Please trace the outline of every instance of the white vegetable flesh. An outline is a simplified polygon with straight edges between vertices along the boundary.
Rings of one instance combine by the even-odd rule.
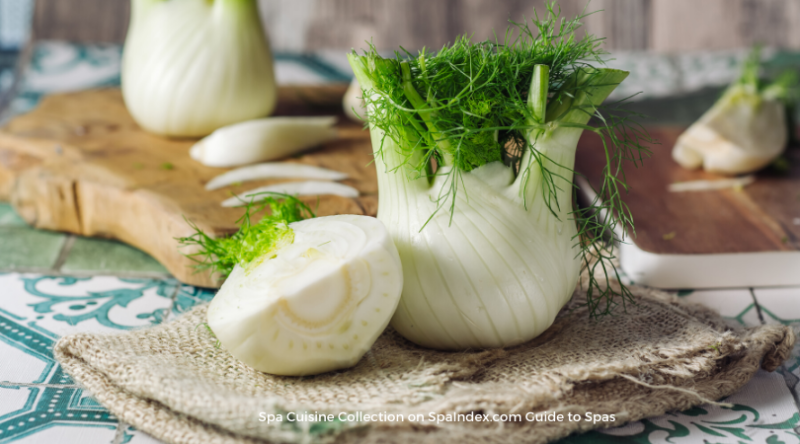
[[[706,171],[732,175],[753,172],[765,167],[783,152],[787,143],[787,131],[784,105],[779,101],[766,98],[753,91],[748,85],[733,85],[716,104],[678,138],[672,152],[673,159],[686,169],[702,168]]]
[[[337,119],[331,115],[322,117],[274,117],[252,120],[220,128],[207,137],[196,143],[190,150],[190,156],[204,165],[214,167],[232,167],[283,158],[309,149],[337,138],[338,133],[334,126]]]
[[[244,267],[237,265],[208,307],[208,324],[225,349],[248,365],[258,370],[277,375],[310,375],[353,366],[359,361],[386,327],[398,303],[403,283],[400,261],[397,251],[383,224],[375,218],[353,215],[338,215],[304,220],[288,225],[294,232],[294,242]]]
[[[247,202],[259,200],[259,195],[266,193],[278,193],[296,196],[317,195],[337,195],[343,197],[354,198],[359,196],[358,190],[350,186],[334,182],[308,181],[301,181],[299,182],[289,182],[261,187],[245,192],[240,195],[225,200],[222,204],[223,207],[232,207],[245,205]]]
[[[685,192],[706,191],[719,190],[731,188],[741,188],[754,182],[755,180],[754,176],[751,175],[742,177],[726,179],[708,180],[701,180],[673,183],[668,185],[668,191],[673,192]]]
[[[277,96],[270,49],[261,24],[255,0],[133,0],[131,21],[124,49],[121,78],[123,95],[128,109],[138,124],[148,131],[167,136],[204,136],[223,126],[268,115],[274,110]]]
[[[457,350],[461,349],[506,347],[522,343],[540,334],[550,326],[559,310],[571,297],[579,276],[580,262],[575,242],[576,226],[570,219],[571,197],[569,188],[559,194],[560,211],[558,220],[542,203],[530,203],[526,211],[520,194],[523,181],[519,178],[512,183],[500,181],[485,181],[480,177],[514,177],[509,168],[499,163],[485,165],[470,173],[463,174],[463,188],[458,191],[455,214],[440,211],[421,229],[436,207],[435,200],[446,177],[439,174],[432,188],[423,180],[409,180],[405,174],[388,171],[386,164],[403,161],[388,138],[384,142],[384,157],[376,156],[379,185],[379,219],[384,222],[391,233],[402,259],[405,284],[402,298],[392,322],[393,327],[412,342],[431,348]],[[562,129],[538,142],[540,149],[555,162],[572,166],[580,130]],[[536,193],[536,178],[532,178],[528,195],[541,200]],[[382,135],[380,130],[372,129],[372,140],[380,142]],[[502,170],[501,174],[482,175],[482,169]],[[561,170],[567,180],[571,180],[571,172]]]
[[[362,122],[365,120],[366,108],[364,101],[362,98],[362,90],[357,79],[354,78],[348,88],[343,98],[343,109],[346,116],[352,120],[358,122]]]
[[[344,173],[314,166],[295,163],[280,162],[276,163],[265,163],[239,168],[215,177],[208,182],[205,187],[208,190],[215,190],[230,185],[243,182],[257,180],[290,178],[305,179],[328,180],[336,181],[346,179],[348,176]]]

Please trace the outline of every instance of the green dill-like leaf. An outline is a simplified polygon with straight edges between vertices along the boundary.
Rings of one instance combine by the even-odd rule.
[[[206,234],[195,225],[189,222],[195,233],[190,236],[178,239],[180,246],[197,246],[199,251],[186,255],[197,262],[198,270],[210,269],[228,276],[236,265],[246,266],[267,257],[270,253],[294,241],[294,233],[289,224],[316,216],[312,210],[296,197],[278,193],[260,193],[266,195],[262,200],[245,204],[245,213],[237,222],[240,230],[229,237],[215,238]],[[251,222],[252,214],[269,208],[269,214],[265,215],[256,223]]]

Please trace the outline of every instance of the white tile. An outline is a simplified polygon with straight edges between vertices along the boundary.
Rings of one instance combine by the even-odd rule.
[[[0,414],[0,418],[13,413],[24,411],[29,399],[33,396],[35,396],[33,389],[28,387],[16,387],[0,386]],[[2,440],[2,434],[0,434],[0,440]]]
[[[722,316],[738,324],[745,326],[756,326],[761,324],[755,304],[752,295],[748,289],[720,289],[718,290],[702,290],[694,291],[683,297],[685,300],[701,304],[716,311]]]
[[[12,342],[6,338],[7,335],[16,336],[15,330],[19,330],[16,328],[5,330],[10,325],[0,325],[0,367],[0,382],[25,383],[44,382],[46,377],[52,369],[52,365],[35,354],[28,353],[30,350],[23,344]],[[8,323],[0,321],[0,324]],[[0,405],[4,402],[0,400]]]
[[[41,430],[31,431],[33,432],[14,441],[14,444],[71,444],[110,443],[113,441],[116,431],[116,424],[103,424],[76,426],[78,424],[66,424],[51,423],[44,426]]]
[[[800,323],[800,287],[778,287],[774,288],[758,288],[754,290],[755,295],[762,312],[762,315],[766,323],[781,323],[785,324],[794,323]]]

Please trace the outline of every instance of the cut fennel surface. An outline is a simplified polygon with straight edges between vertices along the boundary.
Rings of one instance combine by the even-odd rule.
[[[683,167],[689,169],[702,168],[710,172],[732,175],[754,172],[766,166],[776,159],[786,148],[789,132],[787,124],[786,105],[792,101],[797,78],[795,73],[788,71],[771,84],[766,84],[759,79],[760,53],[756,48],[745,63],[741,77],[728,88],[714,105],[678,138],[672,152],[673,159]]]
[[[208,324],[224,348],[234,356],[255,369],[277,375],[310,375],[354,366],[368,350],[387,325],[398,303],[403,281],[398,253],[382,223],[375,218],[355,215],[339,215],[304,220],[288,225],[294,235],[293,241],[245,265],[236,265],[208,308]]]

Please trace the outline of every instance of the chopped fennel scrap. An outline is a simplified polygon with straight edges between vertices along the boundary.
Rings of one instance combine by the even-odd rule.
[[[348,176],[344,173],[314,166],[295,163],[276,162],[274,163],[263,163],[239,168],[225,173],[215,177],[208,182],[205,187],[208,190],[215,190],[233,184],[256,180],[290,178],[305,179],[328,180],[336,181],[346,179]]]
[[[289,156],[306,150],[337,138],[338,133],[334,126],[337,120],[333,115],[325,117],[274,117],[252,120],[220,128],[194,145],[190,150],[190,157],[207,166],[218,167],[231,167],[273,160]]]
[[[679,137],[672,151],[673,159],[688,170],[702,167],[706,171],[732,175],[754,172],[768,165],[782,153],[787,145],[788,133],[786,107],[793,86],[796,82],[796,74],[787,72],[772,84],[763,84],[759,79],[759,53],[756,49],[745,64],[742,76],[726,90],[720,99],[696,122]]]
[[[207,323],[224,349],[249,366],[271,374],[295,376],[310,375],[351,367],[359,361],[386,327],[398,303],[403,283],[403,277],[398,252],[381,221],[368,216],[342,215],[304,219],[311,211],[296,199],[286,196],[283,201],[267,198],[272,213],[253,225],[249,221],[251,206],[243,219],[240,231],[230,238],[213,239],[198,231],[194,236],[182,239],[183,243],[199,246],[201,250],[193,255],[203,265],[229,275],[208,308]]]
[[[232,207],[245,205],[247,202],[259,200],[262,195],[266,193],[276,193],[296,196],[317,195],[336,195],[350,198],[354,198],[360,196],[358,190],[350,186],[334,182],[312,181],[302,181],[300,182],[289,182],[261,187],[247,191],[241,194],[225,200],[220,204],[224,207]]]
[[[732,188],[741,188],[754,182],[755,180],[754,176],[750,175],[747,176],[729,179],[707,180],[701,180],[673,183],[668,185],[668,191],[673,192],[686,192],[703,191],[718,190]]]

